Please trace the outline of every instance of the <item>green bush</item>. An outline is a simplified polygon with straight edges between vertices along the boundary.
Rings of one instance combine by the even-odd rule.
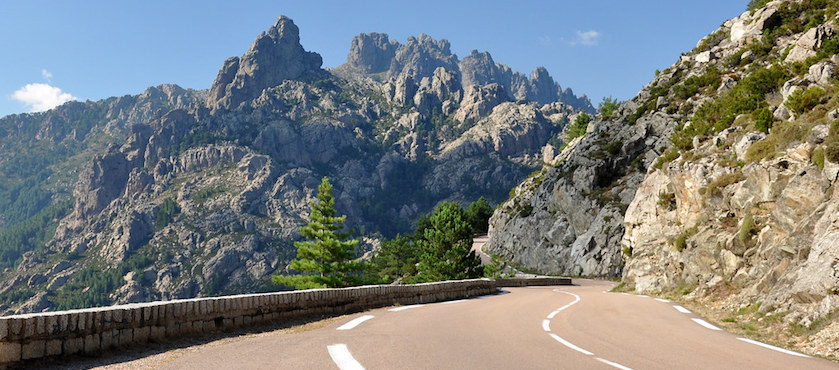
[[[775,143],[770,136],[769,138],[759,141],[751,145],[748,149],[746,153],[746,162],[749,163],[757,161],[766,158],[775,153]]]
[[[772,0],[750,0],[747,6],[747,10],[749,11],[753,11],[755,10],[763,7],[771,1]]]
[[[759,109],[752,113],[755,119],[755,127],[756,129],[767,134],[772,127],[775,120],[773,113],[769,109],[764,107]]]
[[[745,179],[744,175],[739,171],[728,173],[719,176],[713,181],[708,185],[705,191],[705,196],[712,196],[721,193],[721,189],[723,189],[728,186],[742,181]]]
[[[574,139],[581,136],[585,135],[588,125],[591,121],[591,117],[586,113],[582,113],[577,116],[573,124],[566,129],[567,141],[570,142]]]
[[[662,169],[664,165],[679,157],[680,153],[676,150],[671,149],[666,152],[657,159],[653,167],[657,169]]]
[[[796,113],[800,114],[804,112],[812,109],[825,101],[826,94],[824,90],[818,87],[813,87],[806,90],[797,90],[788,96],[785,105]]]
[[[811,156],[811,162],[815,165],[816,165],[819,170],[823,170],[824,168],[825,155],[825,151],[824,147],[817,147],[813,152]]]
[[[620,104],[618,100],[610,96],[608,97],[604,97],[602,101],[598,104],[598,110],[603,118],[606,119],[610,118],[616,111],[619,108]]]

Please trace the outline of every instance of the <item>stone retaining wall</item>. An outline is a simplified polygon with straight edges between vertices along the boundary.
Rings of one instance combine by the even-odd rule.
[[[567,285],[572,285],[571,278],[561,277],[535,277],[531,278],[519,278],[499,279],[495,279],[497,287],[511,287],[534,286],[544,286]]]
[[[407,305],[465,298],[495,293],[498,286],[517,286],[530,285],[526,282],[504,279],[501,285],[491,278],[410,285],[385,285],[254,294],[130,304],[77,310],[40,313],[0,317],[0,367],[42,357],[81,354],[93,354],[116,348],[194,334],[224,331],[236,328],[291,319],[310,318],[351,313],[396,304]],[[548,280],[526,279],[535,285],[549,284]]]

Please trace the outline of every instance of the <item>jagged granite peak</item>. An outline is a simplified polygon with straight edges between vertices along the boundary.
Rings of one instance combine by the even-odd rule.
[[[358,73],[372,75],[378,80],[393,81],[402,85],[409,75],[417,84],[424,78],[432,78],[433,72],[442,67],[449,71],[458,73],[462,87],[481,86],[495,83],[499,84],[512,100],[526,100],[544,104],[560,101],[591,113],[596,112],[588,98],[584,96],[576,97],[570,89],[562,90],[544,67],[538,67],[529,78],[523,74],[512,70],[509,66],[495,62],[489,52],[474,50],[460,61],[451,51],[450,43],[444,39],[436,40],[425,34],[409,37],[404,45],[389,39],[387,34],[377,33],[359,34],[353,39],[346,63],[331,70],[337,75],[348,78]]]
[[[214,109],[220,108],[235,109],[242,103],[260,96],[264,89],[276,86],[286,80],[297,79],[311,73],[321,72],[322,58],[318,53],[305,51],[300,42],[298,27],[287,16],[280,16],[275,24],[257,38],[246,53],[241,57],[232,57],[226,60],[210,90],[210,95],[207,102],[208,106]]]
[[[390,68],[391,63],[395,56],[396,50],[399,46],[399,43],[395,41],[389,41],[389,36],[384,33],[378,33],[375,32],[367,34],[361,33],[352,39],[350,51],[347,57],[347,65],[369,74],[378,73],[386,71]]]

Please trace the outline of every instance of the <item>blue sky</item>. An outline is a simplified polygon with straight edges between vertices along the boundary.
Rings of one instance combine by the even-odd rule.
[[[169,82],[193,89],[209,89],[224,59],[243,54],[257,35],[272,25],[280,14],[290,16],[300,28],[303,48],[322,54],[325,68],[343,64],[353,36],[363,32],[382,32],[403,43],[408,36],[425,33],[435,38],[447,38],[451,43],[453,52],[462,58],[473,49],[490,52],[495,60],[529,75],[536,66],[545,66],[563,88],[570,87],[578,94],[587,94],[595,104],[610,95],[622,100],[632,98],[653,76],[656,69],[665,69],[726,20],[744,12],[747,1],[715,0],[679,2],[658,0],[514,1],[307,1],[205,0],[85,1],[3,0],[0,4],[0,51],[0,116],[42,109],[67,99],[96,100],[114,96],[140,93],[147,87]]]

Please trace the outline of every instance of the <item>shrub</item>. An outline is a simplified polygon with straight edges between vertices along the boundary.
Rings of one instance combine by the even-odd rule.
[[[607,119],[611,117],[616,111],[619,108],[620,104],[617,99],[610,96],[608,97],[604,97],[602,101],[598,104],[598,110],[603,118]]]
[[[721,193],[721,189],[723,189],[728,186],[742,181],[745,179],[741,171],[737,171],[735,172],[727,173],[719,176],[713,181],[709,184],[705,191],[705,196],[710,196]]]
[[[659,199],[657,203],[660,207],[669,211],[675,210],[677,205],[675,198],[675,193],[668,193],[665,191],[661,191],[659,194]]]
[[[698,230],[698,226],[694,226],[687,229],[679,235],[674,239],[672,241],[672,245],[680,252],[684,250],[687,246],[687,239],[697,234]]]
[[[775,145],[774,141],[772,137],[768,137],[767,139],[762,140],[755,143],[750,146],[746,153],[746,162],[749,163],[757,161],[766,158],[775,153]]]
[[[755,127],[756,129],[767,134],[772,127],[775,119],[773,114],[769,109],[764,107],[757,110],[752,114],[755,116]]]
[[[763,7],[771,1],[772,0],[750,0],[747,6],[747,10],[749,11],[753,11]]]
[[[577,116],[573,124],[566,129],[566,133],[568,142],[572,141],[575,138],[585,135],[588,125],[591,121],[591,117],[586,113],[582,113]]]
[[[834,163],[839,163],[839,143],[834,142],[827,145],[824,150],[824,157],[828,160]]]
[[[811,158],[811,162],[815,165],[816,165],[819,170],[823,170],[824,168],[825,154],[825,149],[822,147],[817,147],[813,152]]]
[[[747,210],[739,231],[738,237],[741,242],[746,245],[750,242],[752,237],[756,232],[756,227],[753,216],[750,210]]]
[[[675,150],[669,150],[666,152],[657,159],[653,168],[660,169],[666,164],[674,160],[680,156],[679,152]]]
[[[806,90],[797,90],[789,95],[785,103],[786,106],[795,112],[799,114],[812,109],[818,105],[824,102],[826,94],[824,90],[818,87],[813,87]]]

